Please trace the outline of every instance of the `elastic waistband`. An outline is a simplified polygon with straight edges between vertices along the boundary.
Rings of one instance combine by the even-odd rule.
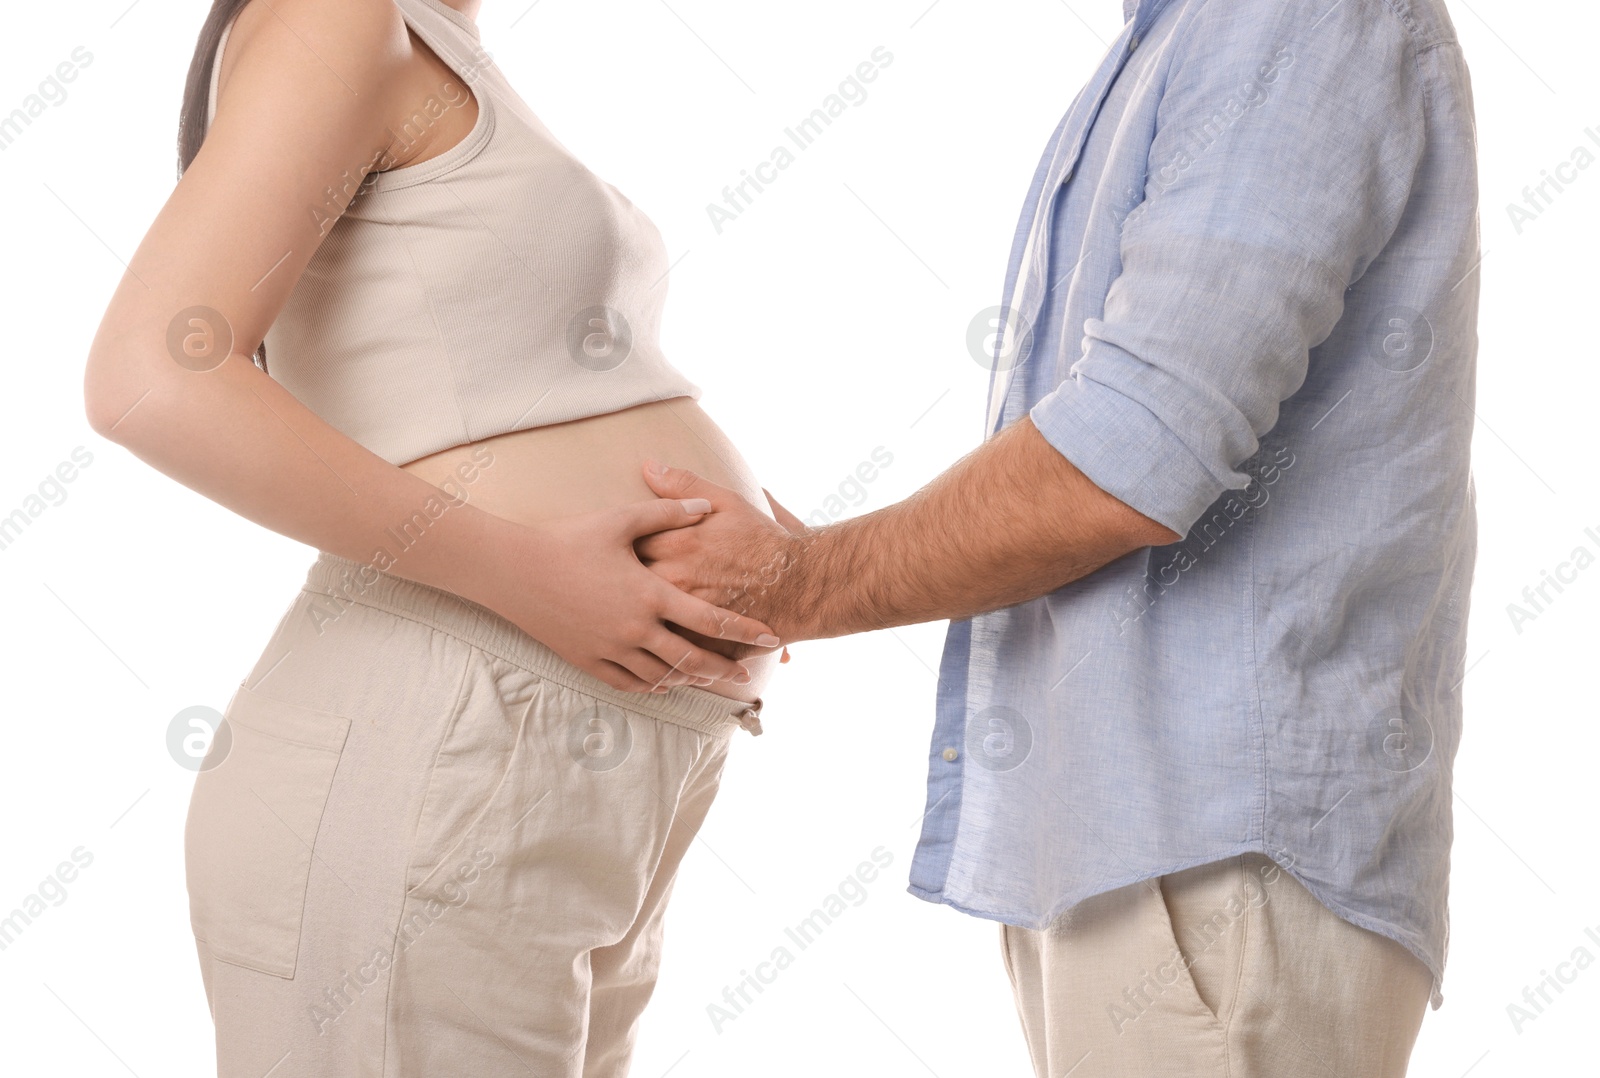
[[[367,606],[424,623],[550,681],[631,712],[688,727],[704,733],[728,736],[737,725],[759,735],[761,701],[750,705],[690,686],[676,686],[664,693],[636,693],[617,690],[575,666],[492,610],[454,593],[384,572],[326,551],[320,551],[308,572],[304,590],[330,596],[341,602]]]

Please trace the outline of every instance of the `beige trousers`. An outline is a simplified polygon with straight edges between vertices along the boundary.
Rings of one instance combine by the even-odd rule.
[[[1431,993],[1432,977],[1422,962],[1397,942],[1350,923],[1329,911],[1289,874],[1262,854],[1249,853],[1092,896],[1044,932],[1001,925],[1002,948],[1035,1070],[1041,1078],[1395,1078],[1403,1075]]]
[[[663,915],[678,865],[712,802],[742,704],[690,687],[655,696],[619,693],[580,672],[494,614],[447,592],[382,574],[363,587],[355,563],[322,553],[251,673],[230,703],[192,790],[185,845],[192,923],[216,1034],[218,1073],[225,1078],[436,1078],[443,1075],[619,1078],[627,1073],[636,1022],[655,985]]]

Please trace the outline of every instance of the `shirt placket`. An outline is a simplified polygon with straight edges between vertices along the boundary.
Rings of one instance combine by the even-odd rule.
[[[1045,285],[1048,274],[1051,235],[1061,188],[1071,180],[1094,121],[1110,89],[1138,45],[1141,35],[1165,3],[1136,4],[1132,0],[1123,7],[1128,20],[1089,87],[1092,92],[1081,95],[1056,140],[1050,165],[1032,208],[1033,219],[1020,257],[1011,292],[1002,308],[1019,341],[1039,324],[1049,290]],[[991,386],[987,432],[992,435],[1002,428],[1018,370],[1032,357],[1022,356],[1009,370],[998,373]],[[1007,344],[1001,335],[994,358],[996,368]]]

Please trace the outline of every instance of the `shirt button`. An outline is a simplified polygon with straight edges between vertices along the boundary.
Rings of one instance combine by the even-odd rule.
[[[1135,35],[1130,38],[1128,46],[1128,51],[1131,52],[1136,49],[1140,41],[1139,36]]]
[[[1070,182],[1073,179],[1074,171],[1069,169],[1065,174],[1062,179],[1063,184]]]
[[[953,748],[947,748],[942,752],[943,759],[948,762],[952,762],[956,760],[958,756],[957,750]]]

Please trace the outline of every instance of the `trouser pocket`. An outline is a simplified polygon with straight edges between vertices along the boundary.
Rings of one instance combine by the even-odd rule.
[[[1250,914],[1265,896],[1242,871],[1241,857],[1231,857],[1156,878],[1160,900],[1154,906],[1164,947],[1170,948],[1177,987],[1221,1027],[1229,1016],[1244,957]]]
[[[348,718],[262,696],[241,683],[230,703],[194,786],[185,831],[185,858],[193,932],[217,959],[280,977],[294,976],[314,843],[349,726]]]

